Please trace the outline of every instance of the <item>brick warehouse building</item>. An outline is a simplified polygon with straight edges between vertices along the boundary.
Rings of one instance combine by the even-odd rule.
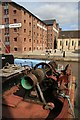
[[[57,49],[57,42],[59,34],[60,28],[59,29],[59,24],[55,22],[57,21],[55,19],[53,20],[44,20],[44,22],[47,26],[47,44],[48,42],[47,47],[50,49]]]
[[[0,22],[0,52],[5,53],[25,53],[29,51],[40,50],[45,50],[48,46],[48,48],[52,49],[56,48],[55,47],[54,43],[55,44],[58,37],[59,31],[59,26],[56,22],[56,20],[47,20],[43,21],[38,18],[30,12],[23,7],[19,5],[14,2],[2,2],[0,5],[0,11],[2,15],[3,16],[0,16],[2,18]]]

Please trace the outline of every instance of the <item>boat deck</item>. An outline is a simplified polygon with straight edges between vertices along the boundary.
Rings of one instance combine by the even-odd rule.
[[[70,105],[68,100],[66,96],[62,96],[60,93],[57,98],[52,93],[54,92],[53,89],[49,89],[51,88],[50,86],[48,90],[46,87],[46,89],[43,93],[45,97],[47,102],[48,102],[52,101],[50,102],[54,103],[55,108],[54,106],[53,110],[47,109],[43,109],[43,104],[37,103],[38,102],[33,102],[32,98],[28,98],[31,101],[25,101],[27,100],[27,97],[31,97],[31,95],[33,96],[31,93],[31,92],[28,91],[30,94],[30,95],[28,94],[27,93],[27,90],[25,90],[21,85],[20,83],[21,81],[20,75],[24,74],[25,75],[28,70],[30,70],[28,66],[26,67],[20,67],[16,66],[12,65],[14,66],[8,66],[8,67],[4,69],[4,68],[0,70],[0,76],[2,76],[2,82],[8,79],[9,83],[8,82],[2,85],[6,86],[2,88],[5,88],[7,85],[9,89],[3,91],[2,98],[3,99],[2,102],[3,118],[46,118],[44,119],[48,120],[48,118],[54,119],[56,120],[58,117],[59,119],[66,118],[73,118],[73,112]],[[60,78],[66,81],[66,79],[70,81],[69,83],[69,87],[66,93],[66,95],[69,95],[71,103],[72,103],[72,107],[74,108],[74,97],[75,82],[75,78],[70,74],[67,78],[66,75],[61,76]],[[40,98],[39,94],[36,94],[36,97],[38,97],[40,101],[41,102],[42,102]],[[22,89],[23,90],[23,89],[26,91],[21,92]],[[16,80],[18,81],[18,79],[19,79],[19,82],[15,82],[17,81]],[[13,81],[12,85],[11,87],[11,81],[12,83]],[[69,70],[70,69],[68,69],[67,74]],[[39,92],[41,91],[37,91],[37,93]],[[21,93],[21,95],[19,95],[20,93],[20,91]],[[54,84],[50,84],[53,85],[54,87]],[[33,89],[29,90],[32,91],[32,90]],[[16,78],[15,80],[14,77]],[[12,77],[13,79],[11,80]],[[18,77],[16,77],[17,75]],[[19,88],[23,88],[21,89]],[[48,95],[48,99],[47,97]],[[26,96],[26,100],[25,98]],[[17,84],[14,84],[15,83]],[[33,90],[34,92],[34,89]]]
[[[29,68],[30,67],[24,67],[26,68],[22,67],[15,65],[16,66],[12,65],[6,68],[0,69],[0,77],[2,77],[2,82],[6,82],[5,81],[14,77],[23,73],[25,73],[23,72]]]

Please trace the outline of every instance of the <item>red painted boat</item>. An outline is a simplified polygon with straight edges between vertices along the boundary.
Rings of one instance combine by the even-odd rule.
[[[28,119],[33,118],[38,118],[48,120],[48,119],[55,120],[64,118],[73,118],[74,116],[74,109],[73,111],[74,105],[74,84],[73,80],[74,80],[72,76],[71,71],[70,65],[67,65],[63,71],[58,72],[55,68],[56,65],[55,64],[50,62],[51,63],[40,63],[36,65],[33,69],[29,69],[29,67],[19,67],[13,66],[11,70],[14,71],[10,73],[10,72],[4,69],[4,71],[2,68],[3,74],[3,76],[2,77],[4,82],[3,83],[2,103],[2,118],[5,119],[5,118],[7,119],[12,118],[10,119],[17,118],[19,119],[22,118]],[[10,70],[10,65],[9,68]],[[6,90],[5,88],[6,86]]]

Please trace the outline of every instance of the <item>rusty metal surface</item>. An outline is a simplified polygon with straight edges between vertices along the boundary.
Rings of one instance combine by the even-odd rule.
[[[60,119],[62,120],[64,117],[64,119],[68,118],[68,113],[69,115],[68,110],[69,108],[67,99],[63,99],[65,100],[62,102],[64,102],[63,107],[61,112],[55,119],[55,120]]]
[[[53,113],[48,109],[49,110],[43,109],[43,104],[42,104],[35,102],[35,103],[31,100],[26,102],[24,97],[20,97],[13,94],[13,92],[14,94],[17,90],[18,92],[19,84],[18,85],[13,87],[9,90],[5,91],[3,94],[3,107],[2,105],[3,111],[3,117],[6,118],[45,118],[45,119],[50,117],[50,114],[52,118],[56,120],[59,118],[59,119],[73,117],[71,116],[70,115],[71,111],[69,107],[68,100],[64,97],[57,98],[59,97],[58,95],[56,99],[54,95],[53,92],[55,92],[56,94],[57,90],[58,90],[59,93],[61,90],[62,94],[63,92],[67,94],[65,95],[70,95],[71,103],[74,104],[74,89],[75,89],[71,82],[73,79],[73,84],[74,82],[73,78],[72,80],[71,70],[69,66],[66,67],[65,70],[63,70],[58,78],[57,77],[57,76],[52,75],[52,73],[48,76],[47,74],[45,75],[42,70],[42,69],[44,70],[45,69],[45,65],[47,65],[49,68],[50,69],[47,69],[52,71],[52,67],[49,67],[49,65],[48,64],[40,63],[41,64],[37,64],[32,72],[30,71],[31,72],[27,74],[27,77],[31,77],[30,78],[33,82],[34,83],[33,88],[37,83],[38,81],[39,83],[43,81],[43,82],[47,83],[47,79],[48,80],[52,82],[50,84],[46,84],[44,91],[41,91],[47,94],[48,95],[50,95],[50,99],[47,99],[47,95],[46,98],[46,100],[52,100],[54,101],[56,100],[60,100],[62,105],[63,105],[63,106],[60,111],[56,118],[55,117],[53,118],[54,114],[53,116]],[[55,82],[58,82],[58,89],[57,88],[56,91],[56,92],[52,90],[55,90],[51,88],[56,87],[53,84],[53,80],[55,84]],[[40,69],[37,67],[40,65],[42,65],[42,68]],[[57,112],[59,111],[55,109],[55,110],[53,109],[53,111]],[[52,91],[48,91],[45,89],[50,88],[47,90],[51,90]],[[55,105],[60,103],[60,102],[55,104],[53,103]],[[53,100],[53,97],[54,96],[55,100]],[[56,108],[58,109],[58,105]],[[44,74],[43,75],[43,76],[40,75]],[[49,94],[47,93],[50,92]],[[51,101],[47,101],[50,102],[51,102]],[[56,70],[55,71],[56,73]],[[52,86],[49,86],[50,85]]]
[[[32,73],[37,77],[38,81],[39,82],[40,82],[44,79],[46,75],[44,70],[40,68],[36,68],[36,70],[32,70]]]
[[[21,100],[22,101],[18,101],[18,97],[16,100],[12,95],[12,98],[10,98],[14,100],[15,99],[15,102],[17,100],[17,103],[15,107],[14,106],[7,103],[10,107],[6,106],[3,106],[3,117],[6,118],[45,118],[45,120],[48,116],[50,112],[49,110],[44,110],[42,106],[43,105],[35,104],[30,102],[26,102]],[[70,118],[70,110],[68,106],[68,102],[65,98],[64,103],[61,113],[56,117],[58,118],[55,118],[55,120],[64,118],[68,118],[68,115],[70,119],[72,116],[72,114]],[[6,101],[9,102],[11,101]]]
[[[17,90],[17,86],[15,86],[14,88],[13,86],[13,90],[11,88],[11,91],[10,91],[9,89],[8,93],[8,96],[6,91],[6,94],[5,92],[3,103],[3,116],[5,118],[47,118],[49,116],[50,110],[44,110],[42,105],[38,104],[36,104],[30,101],[31,102],[27,101],[27,102],[22,99],[24,98],[16,96],[11,93],[13,92],[11,92],[12,91],[16,91]],[[63,98],[63,104],[64,102],[63,107],[61,112],[58,117],[57,115],[57,118],[66,118],[67,115],[68,117],[68,111],[67,113],[68,109],[68,104],[67,100],[64,100]],[[7,106],[4,105],[5,103]],[[9,95],[9,91],[10,93]]]
[[[3,97],[2,104],[12,107],[15,107],[24,99],[18,96],[16,96],[12,94],[13,95],[6,96],[4,99]]]
[[[44,110],[42,106],[43,105],[35,104],[30,102],[26,102],[21,100],[21,102],[20,100],[16,107],[12,108],[14,107],[3,106],[3,117],[6,118],[47,118],[48,115],[50,111],[48,110]],[[14,101],[14,98],[16,102],[18,100],[16,99],[12,96],[10,97],[12,97],[11,100],[13,99]],[[7,102],[9,102],[8,100]]]

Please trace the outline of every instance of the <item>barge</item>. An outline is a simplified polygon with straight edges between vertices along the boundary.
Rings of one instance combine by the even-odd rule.
[[[42,62],[37,64],[32,68],[31,68],[28,66],[21,67],[16,65],[7,63],[1,70],[0,68],[0,75],[2,78],[2,119],[17,119],[15,118],[21,119],[19,118],[28,119],[32,118],[37,119],[42,119],[44,118],[46,120],[50,119],[53,120],[71,118],[75,118],[74,109],[74,96],[75,82],[75,78],[72,74],[71,70],[71,66],[69,64],[62,70],[61,71],[57,69],[57,64],[53,61],[52,61],[48,63]]]

